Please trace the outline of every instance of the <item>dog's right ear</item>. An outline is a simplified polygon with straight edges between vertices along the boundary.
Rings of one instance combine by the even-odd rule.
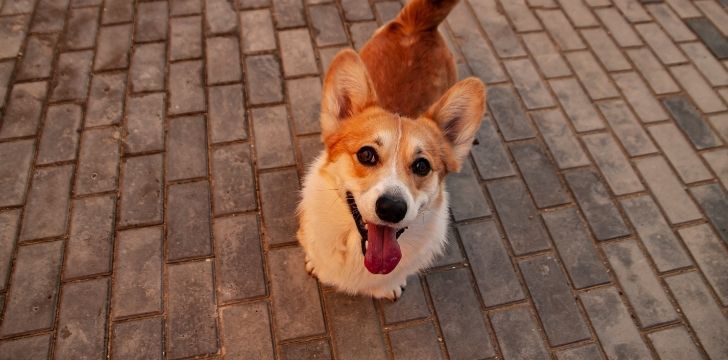
[[[366,108],[376,104],[377,99],[375,91],[365,65],[355,51],[347,49],[339,52],[331,63],[324,82],[322,99],[321,126],[323,139],[335,132],[341,122],[357,114]]]

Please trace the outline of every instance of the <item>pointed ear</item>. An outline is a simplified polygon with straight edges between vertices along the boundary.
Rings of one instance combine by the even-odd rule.
[[[324,82],[322,101],[321,122],[322,135],[324,139],[337,129],[341,121],[359,113],[368,107],[376,104],[376,94],[365,65],[355,51],[349,49],[339,52],[336,56],[330,66]]]
[[[436,123],[449,143],[452,149],[451,159],[446,159],[447,170],[457,172],[472,146],[473,141],[480,126],[485,110],[485,87],[479,79],[472,77],[460,81],[454,85],[435,103],[429,108],[425,115]]]

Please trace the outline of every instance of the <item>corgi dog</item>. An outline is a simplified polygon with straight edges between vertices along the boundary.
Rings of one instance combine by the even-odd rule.
[[[437,28],[456,4],[458,0],[413,0],[407,4],[394,20],[379,28],[358,54],[352,50],[342,50],[332,61],[324,81],[320,120],[324,149],[307,171],[303,184],[298,212],[299,227],[297,237],[304,250],[306,270],[324,284],[330,285],[343,292],[396,300],[401,296],[409,276],[429,266],[444,249],[449,218],[448,196],[444,179],[449,172],[458,172],[470,149],[485,112],[485,87],[479,79],[468,78],[458,82],[454,60]]]

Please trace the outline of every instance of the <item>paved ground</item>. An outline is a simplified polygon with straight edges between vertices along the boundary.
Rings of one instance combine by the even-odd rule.
[[[345,296],[320,286],[304,272],[302,253],[294,240],[296,192],[306,164],[320,149],[317,118],[321,74],[339,48],[361,46],[375,28],[398,12],[399,2],[268,0],[177,0],[148,2],[119,0],[0,0],[0,360],[54,357],[60,359],[228,357],[251,358],[544,359],[728,359],[728,40],[726,1],[654,0],[470,0],[454,10],[443,29],[457,57],[461,76],[476,75],[489,85],[489,113],[464,172],[450,179],[455,224],[447,255],[422,276],[412,278],[403,299],[395,304]]]

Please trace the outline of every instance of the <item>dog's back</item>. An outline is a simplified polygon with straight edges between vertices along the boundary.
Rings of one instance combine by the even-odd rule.
[[[412,0],[403,8],[398,17],[378,30],[360,52],[361,57],[366,66],[376,91],[380,105],[388,111],[415,118],[422,113],[456,82],[457,78],[455,63],[451,54],[437,28],[459,0]]]

